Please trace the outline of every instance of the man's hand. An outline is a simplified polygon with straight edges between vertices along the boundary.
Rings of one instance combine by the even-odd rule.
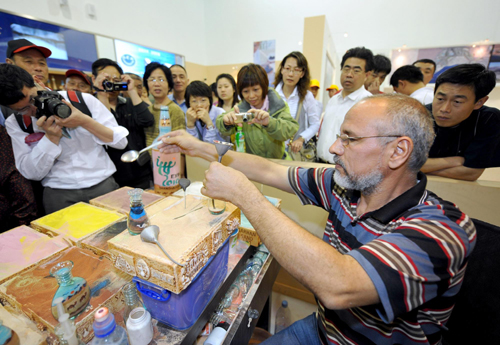
[[[378,78],[377,78],[369,85],[367,90],[374,95],[378,95],[380,92],[380,82]]]
[[[65,100],[61,100],[70,107],[72,112],[69,117],[64,119],[55,116],[55,123],[61,127],[71,128],[75,128],[80,126],[85,128],[86,124],[92,119],[88,116],[84,114],[70,103]]]
[[[46,92],[47,88],[40,78],[37,76],[33,76],[37,90],[43,91],[44,89]]]
[[[269,113],[263,110],[257,109],[250,109],[249,112],[254,114],[255,117],[248,123],[251,124],[260,124],[264,126],[268,126],[269,124],[270,117]]]
[[[43,129],[46,134],[46,136],[50,141],[56,145],[58,145],[60,140],[62,136],[62,127],[57,124],[56,121],[56,116],[53,115],[48,118],[46,116],[42,116],[38,119],[36,123],[39,128]]]
[[[135,92],[139,98],[140,96],[137,91],[135,84],[135,83],[132,78],[128,75],[125,74],[121,76],[122,81],[127,83],[128,89],[129,90],[125,91],[129,96],[129,97],[131,96],[130,93]]]
[[[237,205],[238,201],[242,201],[246,199],[252,189],[256,189],[254,185],[248,179],[243,173],[232,168],[227,167],[217,162],[212,162],[209,168],[205,173],[205,177],[201,191],[202,194],[213,198],[226,201],[231,202]]]
[[[199,140],[188,133],[184,130],[178,130],[169,133],[161,137],[160,140],[164,142],[158,146],[159,152],[172,153],[180,152],[190,156],[198,156],[201,152],[201,148],[204,144],[212,146],[211,144],[205,143]],[[215,153],[215,146],[213,149]]]
[[[292,152],[296,153],[299,152],[302,147],[303,147],[304,139],[303,137],[299,137],[298,139],[291,142],[291,148]]]
[[[94,82],[94,86],[96,89],[103,90],[103,81],[106,80],[110,80],[110,77],[108,73],[99,73],[95,78]],[[106,95],[108,94],[103,91],[98,91],[98,93],[102,93]]]

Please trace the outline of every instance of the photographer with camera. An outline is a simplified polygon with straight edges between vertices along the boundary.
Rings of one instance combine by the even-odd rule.
[[[11,138],[17,169],[26,179],[41,180],[43,187],[43,204],[46,212],[51,213],[80,201],[87,202],[91,199],[109,192],[118,187],[112,176],[116,169],[113,163],[104,149],[103,144],[120,149],[126,147],[128,131],[117,124],[113,116],[100,102],[90,95],[86,94],[72,93],[72,102],[85,103],[90,112],[91,116],[84,114],[69,102],[68,92],[37,91],[33,78],[28,72],[17,66],[6,64],[0,66],[0,104],[12,108],[17,114],[6,119],[5,125]],[[31,125],[33,134],[29,135],[20,125],[17,118],[24,115],[34,118]],[[62,127],[67,128],[70,138],[62,136]]]
[[[150,187],[153,176],[149,153],[145,153],[139,156],[137,161],[130,163],[125,163],[120,160],[123,153],[129,150],[135,150],[139,151],[146,147],[146,137],[143,129],[154,125],[155,120],[153,115],[148,108],[149,105],[142,100],[134,81],[129,75],[124,74],[122,69],[115,61],[108,59],[102,58],[95,61],[92,65],[92,69],[94,89],[98,90],[97,97],[111,112],[119,125],[124,127],[129,131],[128,140],[128,145],[123,149],[108,148],[107,151],[117,170],[113,176],[119,185],[145,189]],[[121,91],[127,92],[128,98],[120,96]]]

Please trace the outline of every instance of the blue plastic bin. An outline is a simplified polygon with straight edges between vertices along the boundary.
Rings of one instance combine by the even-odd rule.
[[[152,317],[165,324],[173,328],[180,330],[188,329],[193,325],[226,277],[228,265],[229,239],[228,237],[216,254],[209,259],[207,263],[196,276],[187,288],[178,294],[173,293],[157,285],[135,277],[133,279],[142,296],[143,302],[146,308],[151,314]]]

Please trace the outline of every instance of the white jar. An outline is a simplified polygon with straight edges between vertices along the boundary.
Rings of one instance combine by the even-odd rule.
[[[153,338],[153,327],[150,314],[145,308],[139,307],[132,310],[126,323],[127,330],[129,338],[130,345],[148,345]]]

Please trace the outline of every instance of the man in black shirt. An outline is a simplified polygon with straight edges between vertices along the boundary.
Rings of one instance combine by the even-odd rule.
[[[477,180],[486,167],[500,167],[500,111],[495,108],[484,106],[489,94],[496,84],[496,78],[495,73],[486,69],[482,64],[462,64],[449,69],[440,75],[436,81],[433,104],[426,106],[431,112],[435,121],[436,138],[430,151],[429,158],[421,170],[425,173],[439,176],[472,181]]]
[[[146,147],[144,128],[154,125],[154,117],[148,109],[148,104],[143,101],[137,91],[133,80],[127,75],[123,74],[123,70],[115,61],[103,58],[95,61],[92,65],[93,80],[94,88],[98,90],[97,97],[112,113],[115,117],[118,124],[128,129],[129,133],[127,147],[122,150],[108,148],[107,152],[118,170],[113,176],[116,182],[121,186],[127,186],[138,188],[146,189],[150,187],[153,178],[149,152],[140,155],[137,161],[130,163],[125,163],[121,161],[121,155],[128,150],[135,150],[139,151]],[[128,82],[128,94],[129,98],[119,96],[120,91],[108,92],[104,92],[102,83],[106,80],[116,82]]]

